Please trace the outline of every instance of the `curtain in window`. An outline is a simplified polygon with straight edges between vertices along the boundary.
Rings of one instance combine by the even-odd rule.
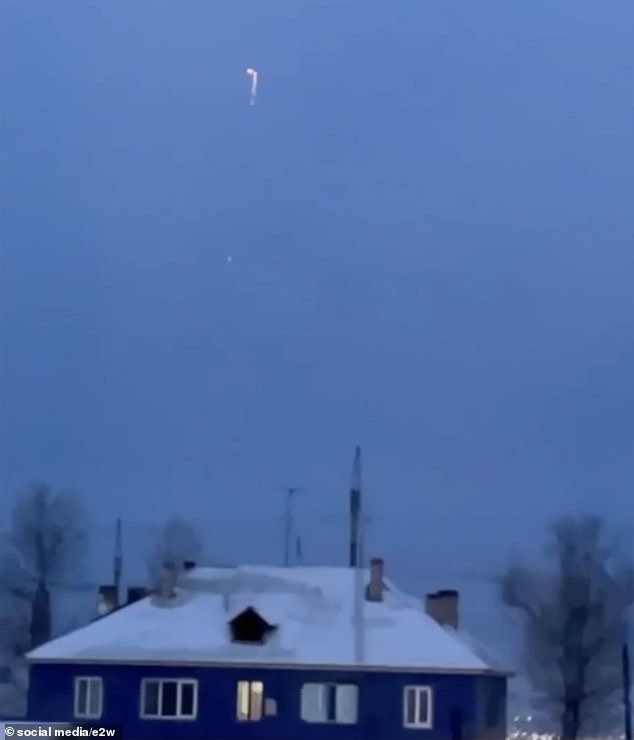
[[[336,711],[335,718],[337,723],[353,724],[357,722],[358,705],[358,696],[357,687],[352,685],[338,685],[336,688]]]
[[[237,718],[243,721],[249,719],[250,693],[250,683],[247,681],[239,681],[237,685]]]
[[[86,679],[79,679],[77,682],[77,703],[76,701],[77,712],[80,714],[86,714],[88,706],[88,685]]]
[[[156,681],[146,681],[144,684],[144,693],[143,697],[144,709],[144,714],[151,716],[157,716],[159,713],[159,696],[160,684]]]
[[[184,715],[194,715],[194,685],[190,683],[185,683],[180,686],[181,696],[181,703],[180,712]]]
[[[321,684],[303,684],[301,691],[301,704],[300,713],[303,720],[309,722],[322,722],[326,720],[327,714],[325,686]]]
[[[417,721],[422,724],[428,724],[430,719],[429,715],[430,713],[429,698],[429,692],[425,690],[420,690],[418,693],[418,712]]]
[[[90,715],[95,716],[99,715],[101,711],[101,680],[96,678],[91,680],[88,682],[88,705],[87,710]]]
[[[263,713],[263,682],[251,682],[250,687],[250,719],[255,720],[261,720]]]

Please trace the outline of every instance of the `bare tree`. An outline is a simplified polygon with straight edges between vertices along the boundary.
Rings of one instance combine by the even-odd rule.
[[[158,580],[161,568],[164,563],[169,562],[179,569],[185,561],[200,562],[203,554],[203,547],[201,538],[196,528],[184,519],[180,517],[174,517],[163,525],[153,549],[149,556],[148,563],[151,581],[154,586],[158,586]]]
[[[537,706],[549,712],[558,723],[562,740],[575,740],[583,729],[596,729],[617,705],[621,683],[621,652],[627,629],[627,609],[634,601],[634,571],[630,561],[619,557],[618,549],[608,541],[603,522],[594,516],[559,520],[553,527],[550,551],[552,565],[544,569],[532,570],[517,566],[510,568],[501,579],[502,602],[521,613],[527,676],[535,692]]]
[[[86,545],[81,508],[76,497],[66,492],[54,492],[47,484],[36,484],[19,496],[13,511],[10,530],[3,544],[0,567],[0,598],[13,598],[19,603],[12,612],[12,633],[4,638],[13,643],[11,650],[24,652],[24,643],[31,649],[49,640],[52,636],[51,589],[60,583],[75,566]]]

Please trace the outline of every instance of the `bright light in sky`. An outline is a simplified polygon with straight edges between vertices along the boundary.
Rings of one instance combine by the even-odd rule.
[[[251,107],[255,105],[257,91],[258,79],[258,73],[256,69],[249,66],[246,70],[246,74],[251,77],[251,92],[250,101]]]

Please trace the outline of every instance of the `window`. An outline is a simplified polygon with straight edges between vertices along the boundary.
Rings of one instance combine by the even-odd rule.
[[[262,719],[263,713],[263,696],[264,692],[263,683],[258,681],[239,681],[237,685],[237,700],[236,715],[238,720],[243,721],[257,721]]]
[[[346,684],[323,684],[307,683],[302,686],[301,693],[301,717],[305,722],[319,723],[353,724],[357,722],[358,708],[358,686]]]
[[[99,677],[76,677],[74,691],[74,716],[77,718],[86,718],[97,719],[101,717],[103,708],[103,680]]]
[[[141,690],[141,717],[151,719],[194,719],[197,714],[197,697],[198,681],[191,679],[143,679]]]
[[[431,728],[433,715],[433,700],[431,687],[425,686],[407,686],[404,690],[403,721],[404,727],[413,728]]]

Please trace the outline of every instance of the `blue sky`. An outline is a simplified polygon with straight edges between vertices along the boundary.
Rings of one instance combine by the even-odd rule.
[[[108,542],[116,515],[129,522],[129,532],[153,531],[160,519],[178,512],[199,522],[213,559],[280,559],[284,489],[304,487],[298,514],[308,560],[345,561],[346,498],[354,445],[362,445],[369,515],[368,550],[386,555],[388,570],[412,589],[476,582],[543,538],[546,525],[556,514],[595,510],[626,529],[634,517],[634,87],[634,6],[630,1],[378,2],[80,1],[7,0],[0,11],[1,172],[0,331],[0,426],[2,514],[5,519],[14,493],[34,479],[76,488],[84,494],[97,541]],[[261,72],[257,106],[249,107],[249,64]]]

